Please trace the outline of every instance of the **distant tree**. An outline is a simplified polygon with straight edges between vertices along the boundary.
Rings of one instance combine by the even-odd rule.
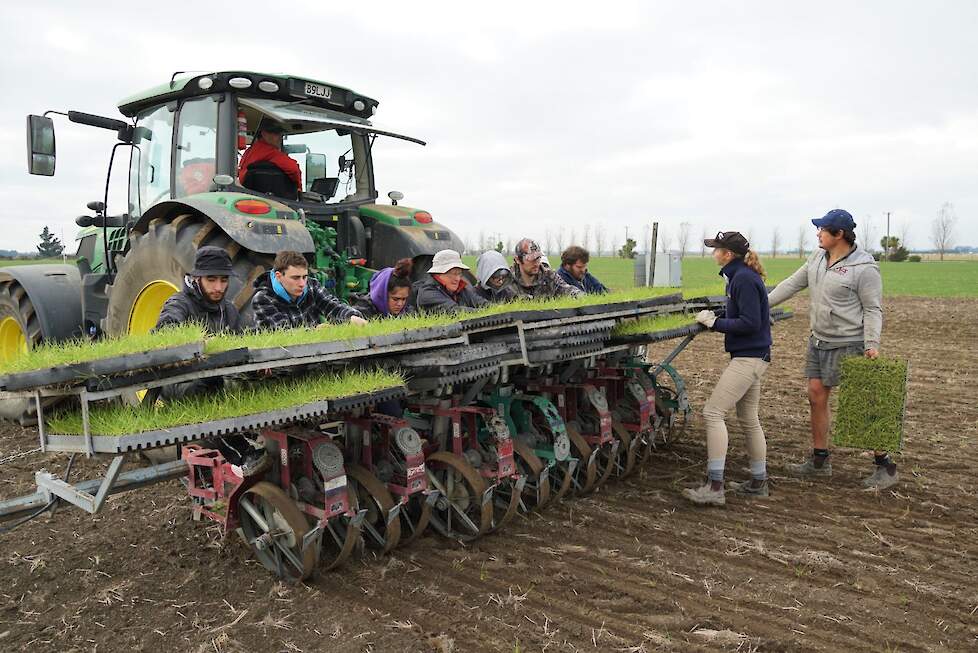
[[[689,244],[691,224],[687,222],[681,222],[679,229],[678,242],[680,253],[680,257],[684,258]]]
[[[544,239],[543,244],[546,250],[550,251],[553,247],[554,243],[554,238],[552,230],[548,227],[544,232]]]
[[[887,261],[900,262],[905,260],[909,257],[909,252],[901,243],[899,238],[895,236],[888,237],[884,236],[880,241],[883,253],[882,258]]]
[[[901,244],[909,250],[910,248],[909,239],[910,229],[911,225],[909,220],[903,220],[899,227],[899,235]]]
[[[660,248],[663,253],[668,253],[671,248],[672,240],[671,236],[667,230],[660,227],[657,237]]]
[[[704,226],[701,233],[701,240],[700,247],[701,257],[705,257],[707,248],[707,247],[704,241],[710,237],[706,227]]]
[[[54,236],[46,225],[39,236],[42,241],[37,246],[38,256],[41,258],[56,258],[62,256],[64,248],[60,240]]]
[[[576,229],[572,227],[570,230],[569,241],[566,246],[569,246],[578,244],[577,238],[577,234]],[[560,249],[561,253],[565,247],[561,247]]]
[[[504,244],[501,240],[499,241],[498,241],[495,247],[495,250],[500,253],[504,251]]]
[[[952,204],[945,201],[932,223],[932,231],[931,235],[933,244],[940,256],[940,260],[943,261],[945,253],[949,250],[953,248],[954,240],[954,231],[957,218]]]
[[[862,223],[862,232],[860,238],[861,241],[867,249],[870,249],[876,241],[876,227],[875,223],[870,215],[866,215]],[[857,230],[860,228],[857,224]]]
[[[581,246],[586,250],[590,250],[590,244],[591,228],[590,224],[584,224],[581,240]]]
[[[776,259],[780,246],[780,232],[779,227],[774,227],[771,237],[771,257]]]
[[[603,255],[605,242],[605,232],[600,225],[594,230],[595,246],[596,250],[595,255],[599,257]]]
[[[622,248],[618,252],[618,256],[622,258],[631,259],[635,258],[636,254],[634,250],[637,244],[635,240],[631,238],[628,238]]]
[[[805,254],[805,245],[809,232],[809,228],[807,224],[802,224],[800,228],[799,228],[797,245],[799,258],[804,258]]]
[[[555,237],[555,241],[556,249],[551,251],[557,251],[562,252],[565,248],[565,241],[566,235],[563,226],[557,228]]]

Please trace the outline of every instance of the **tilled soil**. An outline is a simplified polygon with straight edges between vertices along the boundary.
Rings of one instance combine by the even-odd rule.
[[[863,490],[859,481],[872,470],[872,456],[861,451],[835,450],[832,478],[812,483],[783,477],[781,469],[809,452],[808,410],[801,373],[807,328],[805,299],[795,302],[800,317],[776,325],[774,359],[763,388],[762,423],[767,433],[773,488],[769,500],[729,499],[725,509],[692,507],[678,497],[681,487],[702,480],[705,455],[701,422],[695,421],[683,442],[659,453],[634,477],[517,520],[502,532],[466,547],[431,535],[385,558],[360,559],[297,588],[274,581],[235,537],[222,542],[215,527],[190,521],[190,504],[176,481],[111,498],[103,514],[93,518],[66,507],[0,537],[0,649],[41,651],[185,650],[190,651],[696,651],[940,651],[978,649],[978,513],[973,453],[978,430],[978,300],[887,299],[883,353],[911,359],[912,373],[905,451],[898,457],[902,482],[887,492]],[[719,336],[700,336],[675,364],[688,379],[694,406],[701,407],[725,361]],[[33,470],[45,465],[61,472],[66,458],[36,454],[0,466],[0,496],[33,491]],[[0,457],[36,446],[36,431],[5,426],[0,433]],[[746,461],[741,434],[733,427],[727,475],[745,477]],[[97,474],[101,462],[78,461],[75,478]]]

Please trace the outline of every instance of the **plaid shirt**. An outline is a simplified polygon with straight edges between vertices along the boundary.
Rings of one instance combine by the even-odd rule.
[[[342,302],[323,288],[317,279],[309,276],[306,294],[297,302],[287,302],[277,295],[271,286],[269,275],[261,275],[255,282],[256,292],[252,299],[255,325],[258,329],[271,330],[304,327],[315,327],[324,321],[339,323],[347,322],[353,316],[363,317],[358,310]]]

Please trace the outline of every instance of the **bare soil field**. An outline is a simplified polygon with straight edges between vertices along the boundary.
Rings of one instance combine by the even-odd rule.
[[[339,572],[321,573],[307,585],[288,586],[271,579],[237,538],[219,541],[214,528],[190,521],[190,503],[177,481],[114,497],[97,518],[66,507],[0,537],[0,650],[11,651],[613,651],[954,651],[978,649],[978,494],[973,460],[978,427],[978,299],[890,299],[886,301],[883,353],[911,359],[912,375],[905,451],[897,457],[903,481],[887,492],[864,491],[859,480],[871,471],[872,457],[861,451],[835,450],[833,477],[815,483],[783,477],[782,468],[808,453],[807,403],[801,373],[807,330],[807,300],[795,302],[799,317],[776,325],[774,358],[762,395],[762,422],[767,433],[773,486],[771,499],[752,502],[731,497],[724,509],[695,508],[679,499],[680,488],[702,480],[705,455],[702,423],[696,420],[682,443],[655,454],[648,466],[625,481],[518,519],[503,532],[466,547],[432,535],[387,557],[355,560]],[[694,405],[700,408],[725,360],[719,335],[703,335],[675,363],[688,379]],[[35,455],[0,465],[0,497],[32,491],[36,468],[64,469],[65,457]],[[35,431],[5,425],[0,432],[0,457],[37,446]],[[740,433],[733,428],[727,477],[745,477],[746,458]],[[80,461],[76,474],[95,475],[102,462]]]

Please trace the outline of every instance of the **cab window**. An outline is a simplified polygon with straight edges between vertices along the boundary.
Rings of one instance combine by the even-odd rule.
[[[171,154],[173,127],[173,113],[167,106],[162,106],[138,116],[133,139],[134,146],[130,166],[130,216],[138,217],[154,204],[170,198],[171,182]]]
[[[179,112],[175,172],[175,198],[209,191],[216,169],[216,161],[218,105],[213,96],[186,101],[182,104]]]

